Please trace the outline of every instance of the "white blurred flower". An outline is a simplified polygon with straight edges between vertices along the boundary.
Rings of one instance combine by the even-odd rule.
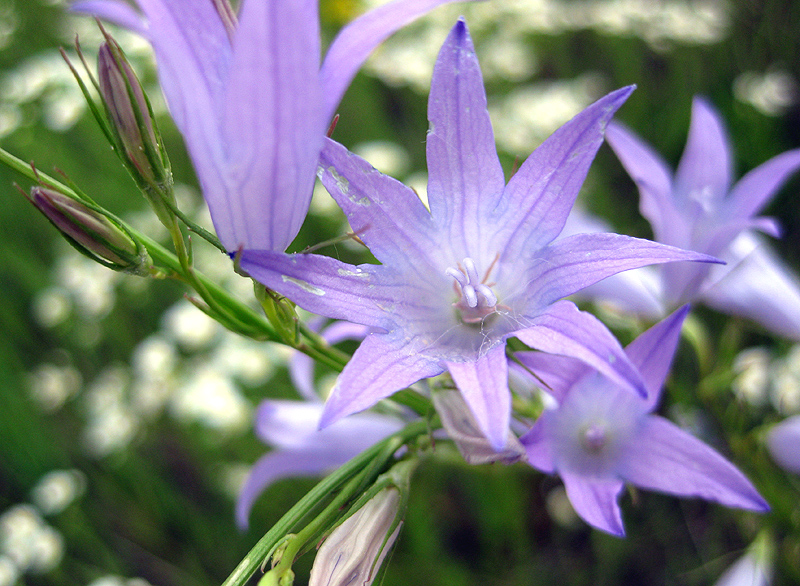
[[[49,363],[45,363],[38,366],[29,376],[29,385],[32,398],[47,412],[55,411],[63,406],[65,402],[77,394],[82,384],[82,378],[78,370],[71,366],[62,367]]]
[[[734,96],[741,102],[748,103],[764,114],[770,116],[777,116],[782,114],[797,101],[798,93],[798,83],[789,72],[779,69],[772,69],[764,73],[752,72],[746,72],[739,75],[734,82],[733,88]]]
[[[0,554],[11,560],[20,572],[44,573],[56,567],[62,558],[64,549],[63,539],[57,531],[45,523],[33,507],[29,505],[16,505],[5,511],[0,518]]]
[[[54,514],[63,510],[84,493],[86,485],[85,475],[79,470],[75,469],[67,470],[54,470],[42,477],[32,491],[32,501],[43,514]]]
[[[194,372],[192,377],[181,386],[171,398],[170,409],[173,415],[180,420],[194,422],[225,432],[235,432],[245,430],[250,422],[251,406],[238,390],[231,380],[213,369],[201,367]]]
[[[737,376],[732,383],[732,388],[737,397],[756,407],[762,406],[766,403],[770,386],[770,365],[772,357],[767,348],[756,347],[746,349],[739,353],[734,360],[733,369]]]
[[[174,305],[165,313],[164,318],[165,327],[178,344],[187,351],[197,351],[208,345],[219,332],[221,328],[219,324],[188,301],[180,301]]]

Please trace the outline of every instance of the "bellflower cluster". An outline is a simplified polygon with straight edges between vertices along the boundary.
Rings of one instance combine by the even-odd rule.
[[[548,473],[557,473],[564,482],[568,496],[576,511],[587,523],[620,537],[624,532],[618,498],[626,482],[644,488],[681,496],[699,497],[733,507],[765,512],[770,508],[744,475],[716,451],[662,417],[653,414],[679,340],[681,326],[689,308],[685,306],[642,334],[625,349],[626,355],[641,373],[647,389],[647,397],[643,398],[620,386],[584,363],[568,357],[549,356],[530,352],[518,352],[515,356],[545,384],[557,403],[555,408],[545,410],[529,432],[521,438],[531,466]]]
[[[339,102],[360,65],[380,42],[416,17],[449,0],[395,0],[356,19],[335,38],[321,66],[318,0],[243,1],[238,19],[226,0],[136,0],[142,15],[120,0],[86,0],[73,4],[72,9],[107,19],[142,35],[152,43],[157,59],[162,88],[172,115],[185,140],[221,243],[230,252],[243,248],[285,250],[297,234],[308,211],[322,139]]]
[[[623,88],[604,97],[557,131],[527,159],[507,184],[496,152],[479,65],[464,20],[456,23],[437,58],[432,79],[428,113],[430,125],[427,141],[429,211],[411,189],[379,172],[332,140],[325,141],[320,158],[319,178],[345,212],[354,230],[382,264],[350,265],[326,256],[243,250],[240,265],[260,282],[314,313],[370,326],[378,331],[367,336],[341,374],[323,412],[321,427],[368,407],[423,378],[449,371],[480,427],[497,451],[505,447],[511,411],[504,341],[513,335],[536,349],[580,358],[621,385],[644,392],[641,378],[609,331],[596,319],[562,298],[617,272],[649,264],[682,260],[711,261],[711,257],[617,234],[581,234],[555,243],[603,137],[605,126],[633,89]]]
[[[776,236],[780,233],[773,219],[755,216],[770,200],[787,179],[800,167],[800,149],[789,151],[775,157],[753,170],[731,187],[732,154],[722,121],[713,108],[704,99],[696,98],[693,103],[688,142],[674,176],[660,156],[631,132],[617,123],[610,123],[605,138],[639,188],[641,212],[651,223],[657,241],[709,254],[726,261],[725,265],[678,264],[643,269],[613,277],[581,294],[609,301],[624,309],[656,317],[685,302],[700,301],[720,311],[749,318],[780,335],[800,340],[800,282],[783,263],[772,254],[757,231]],[[585,222],[577,219],[575,229],[580,230]]]

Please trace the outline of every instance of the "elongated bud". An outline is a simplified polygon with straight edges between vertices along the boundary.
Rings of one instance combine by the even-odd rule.
[[[335,529],[325,540],[320,547],[311,570],[309,586],[345,586],[349,585],[368,586],[372,584],[380,569],[382,562],[391,549],[402,525],[399,519],[401,500],[400,490],[393,486],[383,489]]]
[[[98,55],[98,78],[101,96],[104,102],[112,129],[116,135],[133,172],[140,184],[158,185],[163,183],[169,176],[160,142],[159,135],[151,114],[150,108],[141,85],[118,45],[107,35],[107,41],[101,45]]]
[[[94,260],[112,269],[144,275],[149,274],[148,269],[151,263],[143,246],[137,244],[125,230],[108,216],[69,196],[49,188],[33,187],[28,198],[48,219],[74,247]]]
[[[508,431],[508,438],[505,447],[499,452],[494,449],[489,441],[481,432],[468,406],[459,392],[451,389],[444,389],[433,392],[432,399],[436,410],[449,437],[453,441],[466,462],[470,464],[483,464],[495,462],[510,464],[526,457],[526,452],[523,446],[512,432]]]

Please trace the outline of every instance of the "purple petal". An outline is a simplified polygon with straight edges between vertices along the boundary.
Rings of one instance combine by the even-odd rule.
[[[323,119],[328,120],[332,117],[336,108],[355,74],[372,51],[384,40],[402,27],[436,7],[453,0],[395,0],[370,11],[355,20],[341,30],[330,46],[319,74],[319,78],[324,102]]]
[[[704,303],[718,311],[747,318],[759,323],[769,330],[781,336],[800,341],[800,280],[769,248],[762,240],[751,233],[742,233],[731,245],[724,258],[729,262],[727,266],[715,268],[707,279],[714,284],[701,295]]]
[[[523,351],[514,353],[514,357],[522,363],[530,372],[524,371],[529,378],[534,378],[539,386],[546,385],[543,389],[559,403],[568,391],[577,381],[588,373],[589,369],[585,363],[575,358],[540,352],[529,352]]]
[[[613,121],[608,124],[605,137],[609,145],[613,149],[623,166],[637,186],[640,194],[640,211],[652,226],[657,240],[664,242],[675,242],[674,238],[670,236],[675,226],[683,222],[674,206],[672,191],[672,174],[662,158],[638,137],[623,126]]]
[[[501,451],[505,446],[508,438],[511,406],[511,397],[508,385],[508,368],[505,353],[505,344],[499,344],[475,361],[459,362],[447,362],[446,366],[477,422],[479,427],[496,451]]]
[[[293,0],[279,2],[249,1],[243,3],[229,67],[230,71],[222,101],[218,102],[215,116],[220,118],[226,168],[226,192],[205,192],[217,231],[228,251],[235,251],[240,247],[284,251],[296,235],[306,215],[311,197],[317,160],[326,124],[321,116],[321,97],[318,82],[320,39],[316,0]]]
[[[86,1],[76,2],[70,6],[70,11],[80,13],[90,14],[96,17],[113,23],[137,33],[145,37],[147,36],[147,26],[140,15],[128,4],[120,0],[84,0]]]
[[[782,467],[786,470],[796,474],[800,474],[800,451],[797,446],[800,446],[800,415],[796,415],[785,420],[771,428],[766,437],[766,444],[773,459]]]
[[[370,334],[364,340],[338,378],[336,385],[326,403],[320,423],[320,429],[330,425],[342,418],[368,408],[397,391],[407,387],[423,378],[434,376],[443,373],[443,368],[438,362],[421,354],[411,344],[397,341],[384,334]]]
[[[320,400],[314,388],[314,360],[307,355],[300,352],[295,352],[289,362],[289,373],[293,384],[305,399],[313,401]],[[336,321],[321,332],[322,337],[330,344],[335,344],[344,340],[362,340],[370,331],[369,327],[344,321]]]
[[[747,218],[759,212],[769,201],[788,178],[800,168],[800,149],[795,149],[776,156],[745,175],[732,189],[724,205],[727,215],[732,218]]]
[[[707,101],[701,98],[694,98],[692,105],[692,111],[687,144],[677,169],[674,182],[674,195],[686,204],[693,200],[704,207],[718,204],[727,194],[731,184],[731,154],[727,136],[720,116]]]
[[[621,457],[618,471],[624,480],[640,487],[680,496],[699,497],[728,506],[763,512],[769,511],[769,506],[743,474],[732,464],[707,445],[663,418],[656,416],[649,416],[642,422],[637,441],[630,442],[625,454]]]
[[[401,283],[385,284],[383,279],[389,271],[382,265],[349,265],[326,256],[307,254],[286,255],[282,253],[266,251],[244,250],[240,258],[241,267],[261,283],[287,297],[305,309],[326,317],[345,320],[387,330],[395,327],[389,311],[402,303],[403,287]]]
[[[525,448],[529,464],[533,467],[543,472],[550,474],[555,473],[555,465],[551,438],[547,431],[547,425],[545,420],[550,413],[546,410],[537,420],[532,428],[519,439]]]
[[[482,219],[494,208],[505,187],[504,174],[497,155],[491,123],[489,117],[482,77],[472,41],[464,21],[459,19],[441,49],[433,73],[428,109],[430,125],[426,143],[429,177],[427,191],[431,213],[437,224],[447,232],[446,239],[469,256],[479,256],[474,248],[481,245],[483,235],[479,231],[483,223]]]
[[[690,309],[687,304],[640,335],[624,349],[631,362],[640,370],[648,395],[646,400],[649,412],[655,408],[660,397],[664,382],[669,371],[680,337],[683,322]]]
[[[623,482],[616,480],[596,479],[565,473],[561,474],[570,501],[577,514],[592,526],[616,536],[621,537],[625,535],[619,506],[617,500],[624,486]]]
[[[432,394],[432,400],[448,437],[453,440],[462,456],[467,463],[476,465],[497,462],[510,464],[524,458],[526,453],[524,448],[514,434],[508,429],[504,448],[499,452],[492,447],[486,438],[485,433],[480,430],[474,417],[460,392],[456,390],[446,389],[438,390]]]
[[[604,130],[611,117],[633,91],[633,87],[626,87],[611,93],[588,107],[560,128],[532,153],[509,182],[495,212],[501,246],[507,248],[506,253],[512,258],[526,250],[539,248],[551,242],[561,231],[597,150],[602,143]]]
[[[533,265],[526,276],[530,284],[530,304],[542,306],[574,293],[603,279],[619,272],[648,265],[679,261],[720,262],[707,255],[685,250],[646,240],[615,234],[578,234],[553,243],[539,253],[539,262]]]
[[[641,376],[610,331],[596,318],[590,314],[579,310],[572,302],[562,300],[553,304],[540,316],[535,318],[532,326],[514,333],[520,340],[529,346],[541,351],[573,357],[582,361],[615,382],[644,396],[646,392]]]
[[[765,554],[757,551],[758,548],[757,541],[750,550],[725,571],[725,573],[715,582],[714,586],[771,586],[773,570],[769,554]]]
[[[253,467],[240,493],[236,508],[237,525],[246,529],[248,515],[254,501],[269,485],[282,478],[296,476],[319,475],[346,462],[367,448],[402,428],[403,422],[397,419],[376,414],[360,414],[319,431],[317,427],[323,408],[322,404],[287,401],[264,401],[259,407],[256,417],[256,431],[261,438],[271,445],[284,448],[263,456]]]
[[[438,250],[439,246],[430,236],[435,232],[431,215],[414,192],[403,184],[375,170],[368,162],[346,150],[343,146],[331,140],[326,140],[319,161],[319,175],[322,182],[346,214],[354,231],[367,245],[375,256],[384,263],[401,264],[416,270],[424,267],[434,271],[427,262],[432,250]]]
[[[298,476],[314,476],[319,475],[346,462],[349,458],[341,459],[334,456],[322,457],[318,454],[288,451],[275,451],[262,456],[253,466],[238,496],[235,513],[237,525],[242,530],[247,529],[250,510],[260,494],[270,485],[280,479]]]

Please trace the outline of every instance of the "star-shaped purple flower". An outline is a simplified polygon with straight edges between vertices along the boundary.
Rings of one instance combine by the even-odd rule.
[[[568,496],[577,513],[589,524],[615,535],[625,534],[617,500],[626,482],[644,488],[681,496],[700,497],[733,507],[765,512],[769,507],[744,475],[716,451],[662,417],[653,414],[679,340],[681,327],[689,308],[685,306],[642,334],[624,350],[626,355],[641,373],[648,393],[646,399],[615,383],[592,368],[572,358],[531,352],[518,352],[515,356],[546,385],[557,403],[557,407],[545,410],[529,432],[521,438],[531,465],[545,472],[559,474],[564,482]]]
[[[423,378],[449,372],[477,420],[478,426],[498,451],[506,445],[511,399],[508,387],[505,342],[511,335],[540,350],[579,357],[620,384],[644,392],[639,375],[609,331],[597,320],[562,298],[613,273],[649,264],[679,260],[711,260],[706,256],[616,234],[577,235],[554,244],[603,137],[606,124],[634,88],[625,88],[607,95],[561,128],[529,157],[506,185],[494,142],[479,65],[464,21],[456,23],[437,59],[431,84],[427,145],[429,211],[411,189],[384,175],[334,141],[326,140],[321,155],[319,177],[347,215],[351,226],[382,264],[349,265],[328,257],[309,254],[288,255],[264,251],[243,251],[240,265],[255,278],[313,312],[370,326],[379,330],[367,336],[339,378],[324,410],[322,426],[364,409]]]
[[[710,254],[725,261],[726,265],[674,264],[625,274],[629,284],[639,281],[635,288],[626,285],[617,276],[581,294],[610,301],[626,309],[653,316],[662,315],[683,303],[700,301],[722,312],[747,317],[784,336],[800,340],[800,281],[768,248],[756,231],[778,236],[779,230],[773,219],[756,216],[789,177],[800,168],[800,148],[780,154],[748,173],[732,186],[732,154],[721,117],[704,99],[696,98],[693,103],[687,146],[674,175],[660,156],[630,131],[616,123],[611,122],[606,134],[607,141],[639,188],[641,213],[648,219],[659,242]]]
[[[361,64],[380,42],[416,17],[449,0],[395,0],[356,19],[333,40],[321,68],[318,0],[243,0],[238,20],[226,0],[137,0],[142,16],[121,0],[85,0],[74,4],[71,9],[110,20],[144,36],[152,43],[156,55],[162,88],[172,115],[183,136],[193,162],[219,238],[228,252],[241,247],[284,251],[297,234],[308,212],[321,143],[338,103]]]

